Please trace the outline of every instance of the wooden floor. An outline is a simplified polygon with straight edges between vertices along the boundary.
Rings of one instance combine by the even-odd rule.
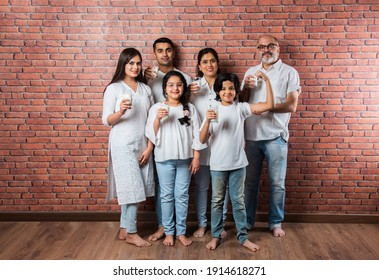
[[[250,239],[262,248],[258,253],[252,253],[238,244],[232,222],[227,225],[228,236],[215,251],[210,251],[205,248],[205,244],[210,240],[209,230],[204,238],[193,238],[193,244],[185,249],[179,242],[173,247],[167,247],[163,245],[161,240],[153,243],[152,247],[144,248],[137,248],[117,239],[119,223],[115,222],[0,222],[0,259],[5,260],[122,260],[130,259],[137,260],[216,260],[220,259],[225,260],[348,260],[379,260],[379,224],[371,224],[284,223],[284,228],[287,234],[284,238],[274,238],[266,228],[265,224],[259,223],[254,231],[249,233]],[[139,224],[139,234],[146,239],[155,229],[155,225],[148,223]],[[188,232],[192,233],[195,228],[194,224],[188,226]]]

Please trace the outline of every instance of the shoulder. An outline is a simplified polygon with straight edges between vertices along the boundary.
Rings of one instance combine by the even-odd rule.
[[[294,67],[287,64],[283,62],[282,61],[281,68],[282,70],[288,72],[292,73],[296,73],[297,74],[298,72]]]
[[[253,66],[248,69],[245,74],[246,77],[246,75],[255,74],[257,71],[261,66],[261,64],[259,64],[254,66]]]
[[[188,103],[188,107],[191,113],[197,113],[197,109],[196,108],[192,103]]]
[[[122,86],[120,82],[114,82],[116,83],[109,84],[106,88],[105,93],[112,93],[117,92],[122,90]]]

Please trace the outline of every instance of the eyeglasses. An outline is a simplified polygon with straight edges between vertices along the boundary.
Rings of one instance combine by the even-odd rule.
[[[176,83],[178,84],[171,83],[167,83],[167,87],[171,88],[175,87],[175,86],[179,88],[184,86],[183,83]]]
[[[267,45],[261,45],[257,46],[257,49],[260,51],[262,51],[266,49],[266,48],[272,51],[273,50],[275,50],[278,46],[277,44],[271,43]]]

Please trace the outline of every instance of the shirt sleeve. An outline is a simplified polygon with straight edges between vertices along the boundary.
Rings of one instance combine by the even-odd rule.
[[[293,68],[291,68],[291,70],[289,74],[289,79],[288,83],[287,94],[291,92],[300,90],[301,88],[300,84],[300,80],[298,72]]]
[[[191,103],[190,107],[191,113],[191,117],[193,129],[193,139],[191,148],[194,150],[202,150],[206,148],[207,148],[207,144],[204,144],[200,142],[200,137],[199,139],[200,133],[200,119],[198,115],[197,111],[193,105]]]
[[[250,104],[246,102],[242,102],[244,103],[236,103],[238,104],[236,105],[240,107],[240,111],[243,119],[245,119],[251,116],[252,114],[250,106]]]
[[[157,135],[155,135],[154,126],[153,126],[155,118],[156,118],[157,110],[158,107],[156,106],[152,106],[149,110],[147,122],[145,128],[145,134],[148,139],[155,145],[159,145],[160,131],[159,129]]]
[[[116,104],[116,98],[115,89],[113,85],[113,84],[109,85],[108,85],[104,93],[103,100],[103,104],[102,123],[106,126],[110,126],[107,120],[109,116],[110,115],[116,112],[115,111],[114,109]]]

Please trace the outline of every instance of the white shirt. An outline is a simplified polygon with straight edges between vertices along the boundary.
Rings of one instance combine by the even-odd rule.
[[[154,153],[156,162],[160,162],[168,160],[188,159],[193,157],[193,150],[201,150],[207,147],[206,145],[201,143],[199,139],[199,133],[200,121],[195,107],[189,102],[189,110],[190,126],[182,125],[178,119],[184,117],[183,106],[181,105],[176,107],[170,106],[168,117],[164,118],[160,121],[160,126],[157,135],[155,135],[153,124],[157,114],[157,110],[162,107],[162,101],[152,106],[149,111],[149,114],[146,126],[146,135],[155,146]]]
[[[164,76],[168,73],[164,73],[159,70],[158,71],[157,77],[148,81],[148,85],[149,85],[152,91],[154,99],[154,103],[161,102],[166,100],[166,98],[163,93],[163,87],[162,89],[163,80]],[[179,70],[174,68],[174,70],[180,72],[184,77],[187,83],[187,87],[188,86],[192,81],[191,77],[187,75]]]
[[[288,125],[291,117],[291,113],[280,113],[266,112],[261,115],[254,115],[248,118],[245,123],[245,138],[252,141],[269,140],[274,139],[280,136],[285,140],[288,141],[289,136]],[[259,70],[269,77],[274,95],[274,103],[282,103],[286,101],[287,95],[289,93],[300,89],[300,81],[298,72],[292,67],[279,60],[267,70],[263,68],[262,64],[252,67],[245,73],[244,80],[246,76],[255,74]],[[266,102],[266,83],[259,79],[258,86],[250,90],[249,104],[250,103]],[[241,88],[243,88],[244,84],[243,82]]]
[[[209,130],[210,135],[209,140],[209,144],[211,152],[210,161],[210,169],[216,171],[226,171],[233,170],[245,167],[248,165],[246,154],[244,150],[244,122],[247,117],[251,116],[251,110],[249,104],[245,102],[246,103],[235,103],[229,106],[223,106],[220,102],[218,109],[218,122],[211,122]],[[205,119],[202,125],[203,126],[207,120]]]
[[[217,106],[220,102],[215,100],[216,94],[213,89],[209,85],[203,76],[200,81],[200,91],[196,94],[191,94],[190,101],[196,108],[197,112],[198,111],[201,122],[205,119],[206,111],[212,106]],[[200,164],[202,165],[209,166],[210,162],[210,151],[209,147],[200,151]]]

